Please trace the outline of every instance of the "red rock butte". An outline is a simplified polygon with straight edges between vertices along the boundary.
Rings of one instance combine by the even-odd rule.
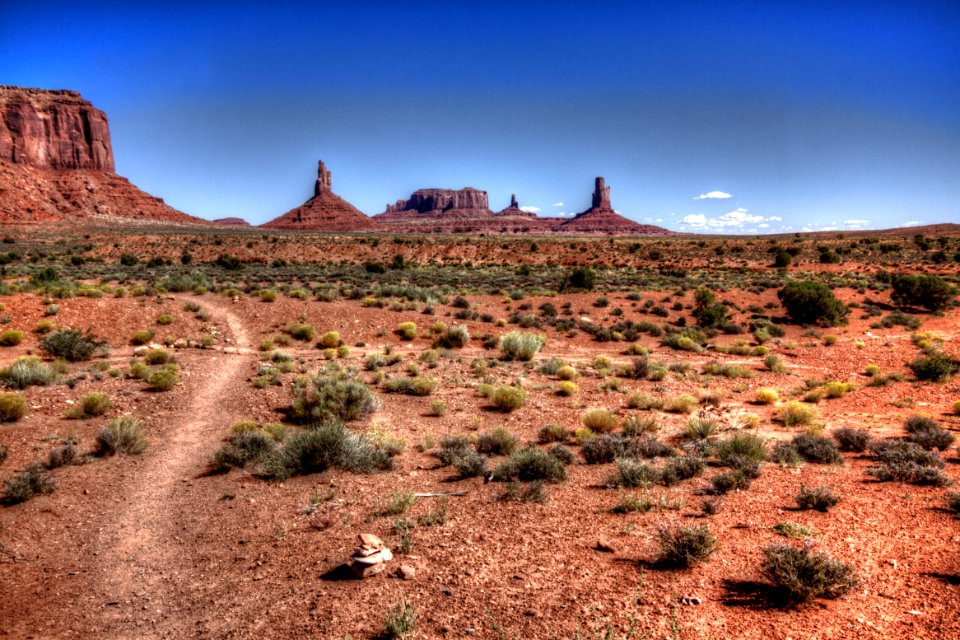
[[[83,224],[208,224],[203,220],[189,216],[165,204],[163,200],[149,195],[114,173],[114,158],[106,115],[73,91],[54,91],[6,86],[0,86],[0,224],[31,224],[53,222]]]
[[[314,189],[314,196],[302,205],[261,226],[272,229],[339,232],[370,231],[378,230],[379,225],[349,203],[332,192],[331,174],[321,160],[318,164],[318,175]]]

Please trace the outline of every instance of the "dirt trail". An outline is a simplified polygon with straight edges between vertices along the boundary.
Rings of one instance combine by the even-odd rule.
[[[101,578],[102,588],[109,598],[104,620],[115,637],[167,637],[177,634],[173,629],[190,623],[178,617],[176,611],[191,601],[191,589],[202,581],[192,574],[196,569],[184,532],[189,515],[184,512],[184,496],[188,494],[224,435],[224,425],[229,424],[233,414],[231,400],[235,389],[243,383],[252,354],[246,329],[224,302],[205,300],[205,304],[219,320],[225,322],[234,345],[195,361],[185,382],[194,389],[190,402],[170,420],[176,421],[161,442],[151,437],[152,455],[145,456],[131,484],[124,488],[124,500],[117,508],[116,518],[101,531],[99,544],[100,556],[107,558]]]

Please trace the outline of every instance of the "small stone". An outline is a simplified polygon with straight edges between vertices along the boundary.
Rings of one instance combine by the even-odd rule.
[[[416,574],[416,568],[410,565],[400,565],[397,570],[396,574],[400,579],[407,580],[413,580]]]
[[[616,552],[616,550],[612,543],[604,537],[600,537],[597,541],[594,548],[595,550],[603,552],[614,553]]]

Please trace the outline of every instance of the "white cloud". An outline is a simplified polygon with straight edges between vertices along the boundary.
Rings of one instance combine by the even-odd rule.
[[[693,199],[697,200],[720,199],[724,199],[733,198],[732,194],[720,191],[712,191],[705,194],[701,194]]]
[[[551,206],[554,207],[563,207],[565,206],[563,202],[561,201],[562,202],[557,202],[552,204]]]
[[[573,212],[566,212],[563,211],[559,212],[558,217],[564,218],[568,217],[572,217],[577,214]]]
[[[525,212],[532,213],[537,213],[541,210],[539,207],[531,206],[521,206],[520,209],[521,210]]]
[[[663,221],[663,219],[661,218],[656,218],[655,221],[657,223],[662,223]]]
[[[870,221],[865,219],[848,219],[850,220],[845,220],[843,224],[848,227],[862,227],[870,224]]]
[[[699,230],[715,230],[734,229],[743,230],[748,228],[757,229],[771,226],[765,223],[782,221],[782,217],[776,216],[765,217],[760,215],[752,214],[745,208],[739,208],[716,217],[708,217],[703,214],[691,214],[681,218],[681,224]]]
[[[835,226],[826,226],[821,229],[821,231],[835,231],[839,230],[839,228]]]
[[[923,222],[921,221],[917,221],[913,220],[911,221],[907,221],[902,223],[901,227],[908,227],[919,226],[923,224]]]

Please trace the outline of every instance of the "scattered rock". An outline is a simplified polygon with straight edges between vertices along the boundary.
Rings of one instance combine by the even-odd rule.
[[[386,547],[382,539],[373,534],[367,533],[358,534],[359,544],[354,550],[349,567],[358,578],[367,578],[381,573],[386,567],[386,563],[393,558],[392,552]]]
[[[404,564],[399,566],[396,573],[397,577],[404,580],[411,580],[415,578],[416,574],[416,570],[414,566]]]
[[[594,549],[598,551],[612,553],[616,553],[616,549],[612,543],[604,537],[599,537],[595,545]]]

